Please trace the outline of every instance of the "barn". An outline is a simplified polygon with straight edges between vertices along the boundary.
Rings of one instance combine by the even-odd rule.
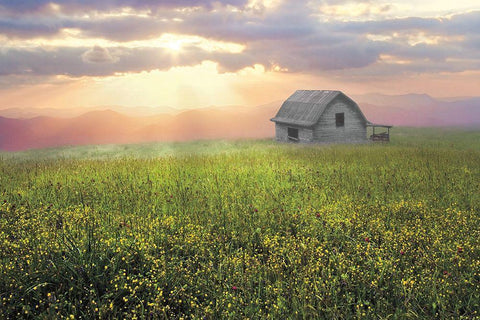
[[[275,124],[276,141],[312,143],[310,142],[327,143],[362,143],[367,141],[367,126],[373,127],[374,134],[369,138],[373,140],[389,141],[389,131],[392,126],[374,124],[368,121],[357,104],[351,99],[340,91],[324,90],[297,90],[284,102],[274,118],[271,119]],[[375,127],[381,127],[386,128],[388,132],[375,134]]]

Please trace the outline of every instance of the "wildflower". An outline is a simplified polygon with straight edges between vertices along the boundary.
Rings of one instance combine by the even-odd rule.
[[[232,290],[236,291],[237,289],[238,291],[238,287],[234,286],[232,286]]]
[[[404,255],[406,253],[402,250],[400,250],[400,255]]]
[[[63,226],[63,221],[62,217],[59,217],[56,222],[56,228],[57,230],[62,228]]]
[[[365,237],[364,241],[365,239],[365,242],[370,242],[370,238],[369,237]]]
[[[119,226],[122,227],[130,228],[130,225],[128,223],[124,222],[120,222]]]
[[[462,247],[458,247],[457,249],[457,253],[462,253],[463,252],[463,248]]]

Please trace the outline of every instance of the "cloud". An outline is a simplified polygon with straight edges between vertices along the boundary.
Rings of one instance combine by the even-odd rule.
[[[132,73],[154,70],[167,70],[175,66],[194,66],[208,59],[208,52],[195,47],[184,48],[181,55],[173,56],[171,52],[157,48],[132,48],[118,47],[106,49],[101,47],[87,48],[78,48],[62,47],[53,49],[35,48],[31,49],[12,49],[0,51],[0,76],[13,75],[28,75],[45,76],[64,75],[73,77],[90,76],[109,76],[118,73]]]
[[[100,47],[101,46],[94,46],[93,48],[89,50],[82,54],[82,58],[84,62],[91,63],[111,63],[117,60],[117,59],[113,57],[110,53],[108,49]]]
[[[45,0],[12,2],[0,0],[0,7],[11,13],[0,15],[0,34],[11,39],[31,39],[60,37],[65,28],[78,30],[77,39],[79,44],[75,47],[44,47],[40,44],[35,47],[4,47],[0,52],[0,74],[24,75],[29,74],[42,75],[99,76],[119,73],[155,70],[166,70],[175,66],[192,66],[207,60],[216,62],[220,72],[234,72],[260,63],[267,70],[278,70],[316,74],[345,70],[368,74],[368,68],[386,73],[405,72],[427,72],[478,70],[480,58],[480,10],[438,18],[414,17],[359,21],[322,20],[312,5],[303,5],[296,1],[284,0],[274,7],[264,7],[260,10],[247,9],[247,0],[212,1],[208,0],[157,1],[145,0],[78,1],[68,0],[54,2],[61,7],[61,14],[46,10],[50,2]],[[240,52],[230,52],[210,51],[193,44],[182,45],[179,51],[174,54],[156,44],[133,47],[126,44],[136,40],[156,39],[166,34],[194,36],[213,41],[238,43],[246,48]],[[91,43],[82,46],[82,40],[107,40],[111,43],[93,47]],[[390,56],[409,63],[388,64],[381,60],[381,56]],[[83,10],[94,10],[88,17],[77,13]],[[326,1],[330,5],[341,5],[346,1]],[[119,13],[124,6],[134,8],[123,14]],[[366,7],[371,3],[364,0]]]
[[[396,32],[409,32],[417,30],[421,30],[432,34],[447,35],[470,34],[480,34],[480,11],[474,11],[465,13],[453,15],[449,17],[437,18],[431,18],[413,17],[390,19],[375,21],[359,21],[338,23],[338,31],[360,34],[370,33],[381,34],[390,34]]]
[[[68,12],[83,11],[109,11],[127,7],[139,9],[143,9],[155,11],[162,8],[179,8],[198,7],[211,8],[216,4],[228,5],[233,6],[242,7],[247,4],[247,0],[163,0],[159,1],[145,0],[111,0],[107,1],[89,0],[58,0],[54,1],[48,0],[24,0],[20,1],[0,0],[0,9],[6,12],[13,13],[49,12],[57,10],[63,10]]]
[[[33,19],[14,18],[2,17],[0,14],[0,35],[2,34],[9,37],[16,38],[26,38],[45,37],[49,37],[58,33],[63,26],[61,22],[53,20],[38,19],[32,20]]]
[[[164,33],[170,32],[176,28],[179,24],[179,23],[172,21],[170,16],[168,14],[158,18],[152,17],[140,17],[136,16],[128,17],[115,17],[99,18],[94,21],[90,21],[86,19],[77,20],[72,22],[69,26],[82,30],[86,37],[98,37],[119,42],[123,42],[137,40],[148,39],[159,36]]]

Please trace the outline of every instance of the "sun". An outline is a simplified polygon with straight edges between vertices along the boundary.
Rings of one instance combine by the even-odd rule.
[[[163,45],[164,47],[170,51],[177,53],[180,52],[183,46],[183,41],[178,39],[176,40],[172,39],[168,41],[166,41]]]
[[[184,45],[188,45],[191,40],[186,37],[181,35],[171,34],[165,34],[160,37],[160,38],[153,40],[151,44],[155,45],[161,48],[163,48],[173,53],[173,54],[177,54],[186,46]]]

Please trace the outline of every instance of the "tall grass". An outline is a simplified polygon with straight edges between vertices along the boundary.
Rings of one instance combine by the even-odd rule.
[[[480,144],[477,131],[447,132],[439,142],[427,131],[400,130],[391,144],[350,146],[346,145],[310,146],[279,144],[272,141],[206,142],[166,145],[167,150],[156,158],[153,149],[160,150],[162,145],[126,146],[135,152],[116,157],[117,153],[85,156],[84,151],[53,159],[46,155],[34,159],[35,152],[5,154],[0,162],[0,289],[1,311],[5,318],[56,317],[99,318],[272,318],[415,318],[475,318],[480,310]]]

